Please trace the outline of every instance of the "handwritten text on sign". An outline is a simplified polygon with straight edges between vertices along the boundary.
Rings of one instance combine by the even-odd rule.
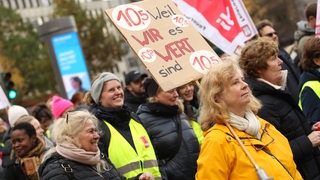
[[[106,11],[109,16],[128,42],[159,84],[164,90],[168,90],[184,84],[190,81],[199,79],[212,65],[219,61],[219,58],[201,36],[191,25],[188,19],[184,17],[174,4],[169,0],[158,1],[146,0],[137,3],[122,5],[110,10]]]

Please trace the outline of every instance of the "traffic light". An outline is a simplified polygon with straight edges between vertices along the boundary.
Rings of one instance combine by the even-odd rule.
[[[4,72],[6,73],[2,73],[2,77],[5,89],[4,89],[7,95],[9,100],[11,100],[15,99],[17,95],[17,91],[14,88],[14,83],[11,79],[11,72]]]

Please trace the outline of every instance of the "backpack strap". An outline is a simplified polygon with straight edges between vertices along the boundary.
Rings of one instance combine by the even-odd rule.
[[[59,162],[61,166],[64,170],[70,180],[74,180],[75,179],[74,176],[73,170],[69,163],[68,164],[67,160],[63,159],[59,159],[58,162]]]

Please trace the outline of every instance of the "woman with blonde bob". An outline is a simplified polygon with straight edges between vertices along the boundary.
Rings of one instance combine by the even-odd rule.
[[[235,60],[229,58],[222,61],[218,64],[213,66],[201,81],[200,96],[200,116],[201,126],[205,136],[201,148],[199,157],[197,161],[198,167],[196,175],[196,179],[202,180],[211,179],[247,179],[254,180],[259,178],[256,167],[263,169],[269,177],[276,179],[303,179],[297,170],[289,144],[286,138],[269,123],[255,115],[261,106],[259,102],[254,98],[248,86],[243,80],[243,74]],[[235,138],[239,137],[244,147],[243,149]],[[244,150],[246,149],[254,161],[250,160]],[[230,124],[235,134],[226,125],[226,123]]]
[[[52,133],[52,137],[57,146],[49,150],[44,159],[39,169],[39,173],[42,180],[51,179],[126,179],[118,173],[107,157],[100,153],[98,146],[99,136],[97,128],[97,119],[87,111],[76,111],[74,112],[68,112],[65,118],[60,119],[54,126]]]

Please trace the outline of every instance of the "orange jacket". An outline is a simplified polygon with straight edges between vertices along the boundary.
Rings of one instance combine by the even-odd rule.
[[[221,180],[225,179],[236,180],[246,179],[255,180],[259,180],[257,173],[255,168],[241,148],[239,144],[225,125],[219,124],[215,124],[214,126],[204,133],[205,137],[202,144],[200,154],[197,161],[198,167],[196,175],[196,180],[209,180],[216,179]],[[261,124],[260,132],[262,136],[261,141],[255,138],[242,131],[240,131],[234,128],[234,130],[244,144],[246,148],[260,168],[264,170],[268,176],[274,179],[289,180],[293,179],[298,180],[303,179],[296,168],[291,149],[287,140],[280,132],[276,130],[274,126],[267,122],[259,118],[258,118]],[[274,157],[263,150],[258,150],[253,146],[260,147],[266,146],[266,148]],[[282,165],[283,165],[287,168],[285,169]]]

